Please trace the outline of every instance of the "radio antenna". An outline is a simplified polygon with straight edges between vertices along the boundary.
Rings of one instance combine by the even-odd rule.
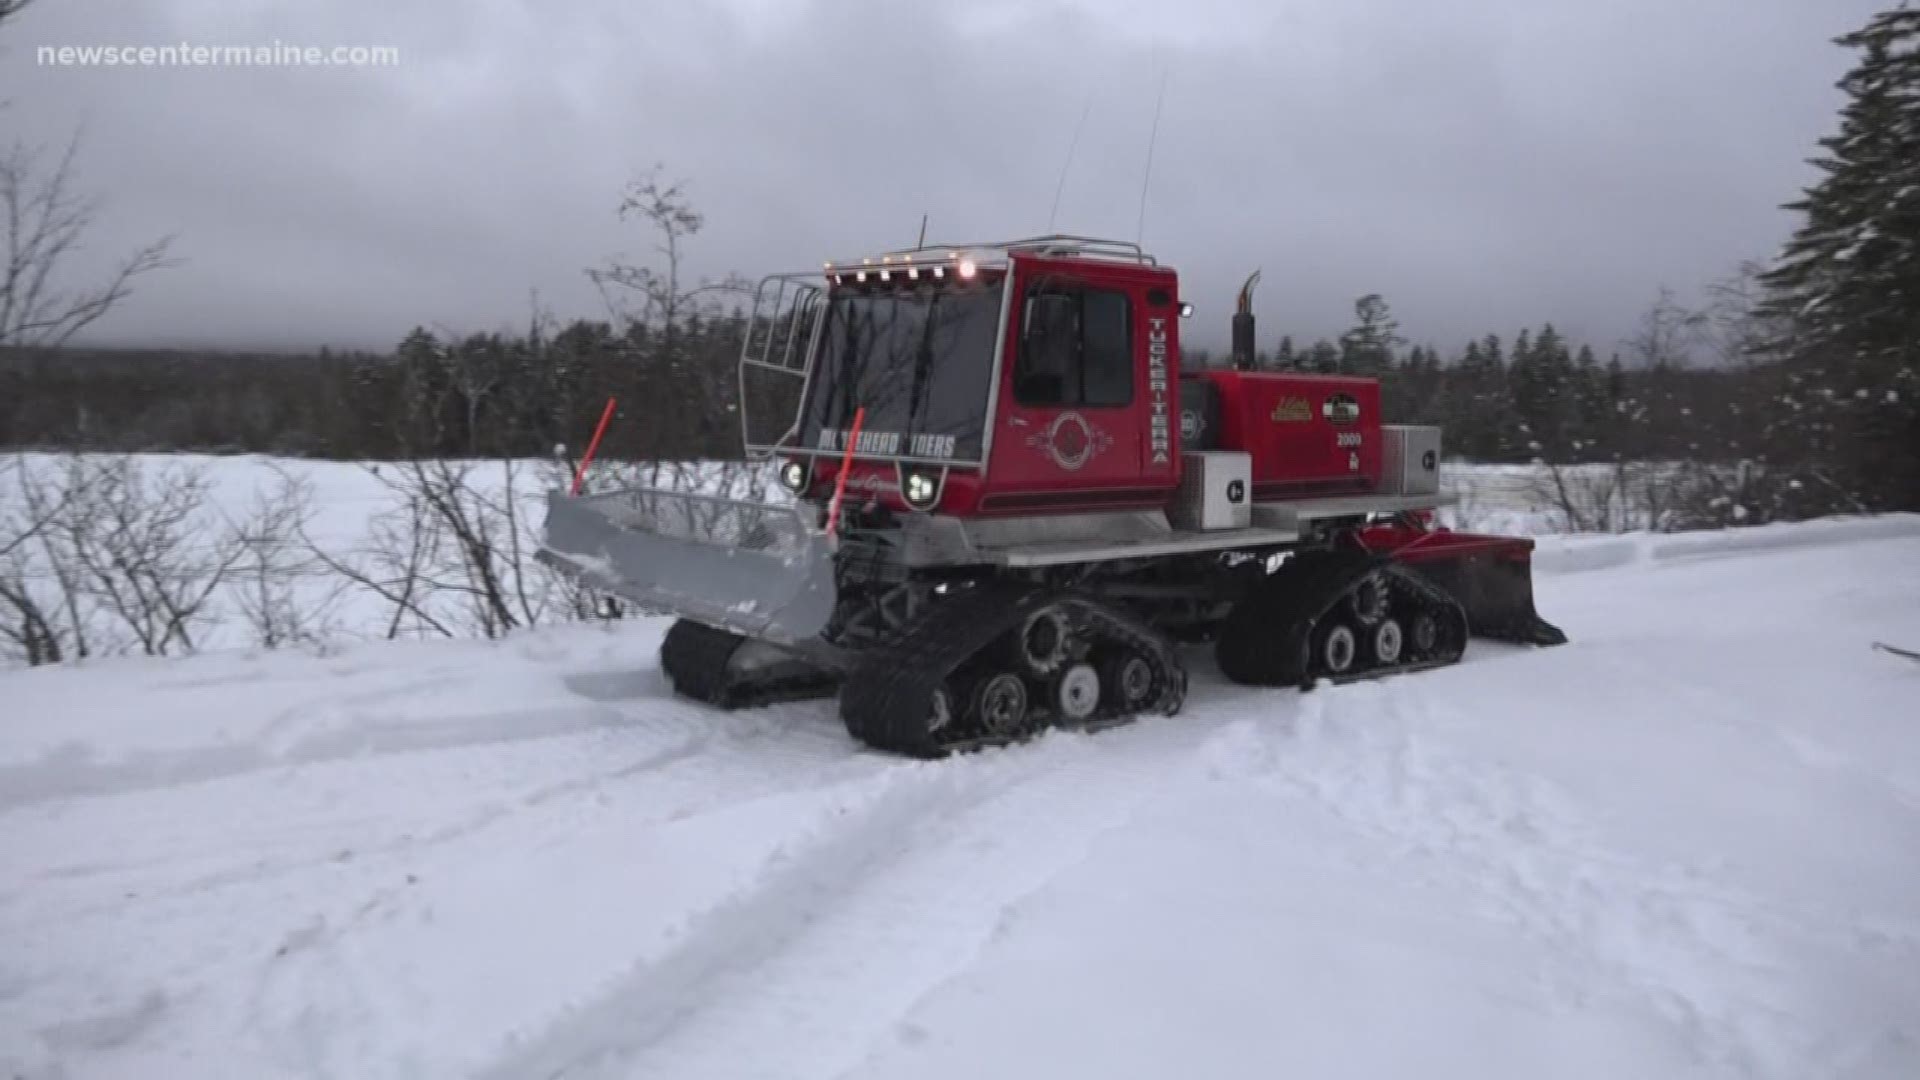
[[[1057,182],[1056,189],[1045,232],[1049,234],[1053,233],[1058,210],[1067,177],[1093,103],[1090,92],[1082,113],[1076,126]]]
[[[1163,66],[1155,107],[1144,169],[1136,227],[1136,245],[1144,242],[1144,224],[1149,184],[1158,130],[1167,82],[1168,68]]]
[[[919,235],[916,244],[916,251],[925,247],[925,239],[928,221],[928,213],[923,213],[922,221],[920,225]]]

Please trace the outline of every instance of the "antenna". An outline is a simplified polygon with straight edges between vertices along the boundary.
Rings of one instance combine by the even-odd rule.
[[[1165,94],[1168,72],[1168,68],[1163,67],[1155,108],[1145,163],[1136,227],[1136,244],[1143,242],[1144,222],[1149,184],[1160,116]]]
[[[1093,102],[1090,92],[1073,134],[1068,151],[1059,176],[1054,197],[1045,232],[1052,235],[1065,182]]]
[[[924,244],[928,221],[928,214],[923,212],[922,221],[920,225],[919,235],[916,242],[915,251],[924,248]]]

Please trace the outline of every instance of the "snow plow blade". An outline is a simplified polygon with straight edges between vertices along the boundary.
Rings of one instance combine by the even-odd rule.
[[[543,546],[535,558],[593,589],[626,599],[648,612],[670,614],[749,637],[793,645],[817,636],[828,624],[837,602],[831,539],[808,528],[796,511],[778,506],[686,493],[637,488],[579,497],[556,491],[549,494]]]
[[[1425,535],[1391,554],[1398,561],[1408,564],[1452,595],[1466,612],[1471,635],[1543,647],[1564,644],[1568,639],[1564,632],[1541,617],[1535,607],[1531,574],[1531,555],[1535,545],[1531,539],[1439,531]]]

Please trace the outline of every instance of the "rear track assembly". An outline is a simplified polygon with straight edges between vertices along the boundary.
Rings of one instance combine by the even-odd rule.
[[[1342,550],[1305,552],[1291,558],[1233,608],[1216,643],[1216,660],[1225,675],[1237,682],[1256,685],[1309,687],[1321,679],[1344,682],[1453,664],[1463,654],[1468,634],[1467,616],[1458,602],[1415,570],[1378,555]]]

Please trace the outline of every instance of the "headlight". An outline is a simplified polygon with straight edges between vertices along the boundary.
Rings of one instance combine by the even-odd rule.
[[[797,494],[802,492],[807,485],[808,478],[806,466],[798,461],[789,461],[782,467],[780,475],[782,483],[792,492]]]
[[[909,469],[904,472],[901,483],[901,492],[908,505],[917,510],[930,510],[938,500],[940,493],[940,478],[938,474],[917,469]]]

